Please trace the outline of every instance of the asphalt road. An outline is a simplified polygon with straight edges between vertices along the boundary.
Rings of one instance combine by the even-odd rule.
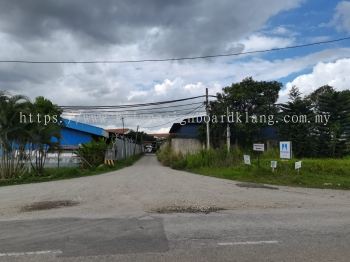
[[[14,186],[0,188],[0,261],[349,261],[350,253],[350,191],[343,191],[305,189],[284,187],[262,188],[239,187],[237,182],[201,176],[169,169],[158,164],[154,156],[145,156],[133,166],[104,175],[38,184]],[[36,211],[24,211],[22,207],[41,201],[75,200],[79,205]],[[207,207],[223,208],[224,210],[207,214],[203,213],[165,213],[169,207],[198,209],[203,210]]]

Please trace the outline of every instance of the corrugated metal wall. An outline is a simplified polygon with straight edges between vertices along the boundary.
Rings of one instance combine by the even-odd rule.
[[[140,154],[142,151],[143,153],[142,146],[143,145],[135,144],[131,139],[125,138],[125,140],[124,140],[120,138],[116,138],[114,141],[113,145],[108,151],[106,154],[106,158],[109,160],[120,160],[131,156],[135,154],[135,155]]]

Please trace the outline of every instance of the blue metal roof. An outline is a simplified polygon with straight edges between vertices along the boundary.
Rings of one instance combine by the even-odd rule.
[[[103,137],[108,138],[108,132],[106,131],[102,128],[90,125],[72,120],[62,118],[63,126],[67,128],[83,132]]]

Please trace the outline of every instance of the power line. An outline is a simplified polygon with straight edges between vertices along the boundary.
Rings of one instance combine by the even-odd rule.
[[[181,57],[175,58],[153,59],[126,60],[105,60],[83,61],[45,61],[23,60],[0,60],[0,63],[11,63],[34,64],[113,64],[132,63],[155,62],[164,62],[175,61],[192,60],[203,59],[223,57],[237,56],[241,55],[261,53],[277,51],[307,47],[318,45],[328,44],[343,41],[350,40],[350,36],[341,38],[323,41],[314,42],[305,44],[295,45],[284,47],[275,48],[259,50],[234,53],[218,54],[207,55],[199,56]]]
[[[198,96],[185,98],[174,100],[163,101],[147,103],[137,104],[120,105],[108,106],[60,106],[60,108],[65,109],[104,109],[121,108],[140,107],[150,106],[153,105],[157,105],[173,103],[201,98],[205,97],[203,94],[202,96]],[[211,97],[217,97],[212,95]]]
[[[97,114],[95,115],[112,116],[127,116],[146,115],[165,114],[170,113],[174,113],[192,110],[192,109],[196,109],[192,107],[192,108],[177,109],[169,111],[155,111],[141,112],[137,111],[132,113],[127,113],[130,111],[102,111],[98,110],[92,111],[87,111],[79,112],[80,115],[92,115]],[[68,111],[70,112],[65,112],[68,113],[74,113],[74,111]],[[116,114],[111,114],[111,113],[115,113]],[[199,103],[202,104],[204,103]]]
[[[163,123],[159,125],[148,127],[144,127],[142,128],[147,128],[149,129],[162,126],[172,123],[174,123],[176,121],[182,120],[184,116],[188,116],[188,115],[193,113],[197,110],[204,107],[203,105],[196,108],[196,109],[184,115],[180,118],[177,118],[172,120],[165,123]]]
[[[117,112],[115,113],[122,112],[138,112],[142,111],[159,110],[163,109],[174,108],[197,105],[199,104],[203,104],[205,102],[194,102],[196,103],[191,103],[176,105],[167,106],[163,107],[153,107],[149,108],[133,109],[123,109],[117,108],[114,110],[111,108],[106,110],[104,109],[95,109],[95,110],[88,108],[90,109],[70,109],[64,111],[66,112],[75,112],[88,113],[93,112],[110,113]]]

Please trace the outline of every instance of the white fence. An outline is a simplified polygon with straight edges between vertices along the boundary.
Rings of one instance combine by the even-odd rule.
[[[143,152],[143,146],[139,144],[135,144],[132,139],[125,138],[125,141],[121,138],[116,138],[113,142],[109,149],[107,150],[105,155],[106,159],[111,160],[121,160],[130,157],[130,156],[139,154]],[[80,158],[76,153],[72,152],[61,152],[63,153],[52,152],[47,154],[45,162],[45,168],[66,167],[72,167],[79,166],[82,160]],[[31,167],[29,160],[22,160],[21,162],[25,164],[30,171]],[[35,156],[35,151],[28,151],[28,149],[25,153],[28,157],[31,153],[33,160]],[[18,150],[14,150],[13,156],[16,160],[20,155]],[[0,151],[0,157],[1,155],[1,149]]]
[[[48,153],[46,159],[45,163],[45,167],[49,168],[54,167],[72,167],[79,166],[80,162],[80,158],[73,152],[66,152],[64,153],[59,153],[61,154],[55,153]]]

